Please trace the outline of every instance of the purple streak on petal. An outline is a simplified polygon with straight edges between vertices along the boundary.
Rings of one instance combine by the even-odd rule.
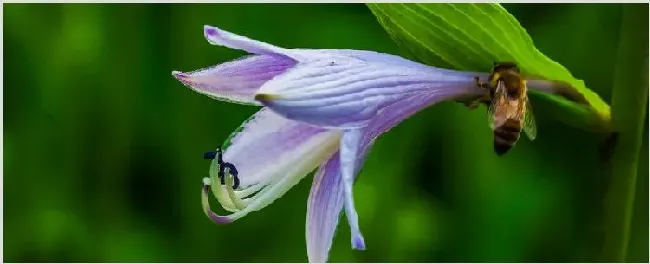
[[[344,191],[343,184],[340,172],[339,153],[337,152],[328,160],[323,163],[315,174],[308,201],[306,228],[306,237],[309,262],[316,263],[323,263],[327,261],[329,253],[344,203]],[[362,153],[358,157],[356,169],[357,173],[362,167],[366,156],[374,142],[371,141],[364,144]]]
[[[304,143],[328,131],[324,129],[284,118],[267,108],[263,108],[248,120],[237,134],[232,137],[223,155],[224,160],[233,164],[237,167],[241,184],[244,187],[263,181],[274,172],[271,168],[275,169],[279,166],[292,166],[290,160],[301,158],[290,156],[304,148]],[[280,162],[286,159],[287,162]]]
[[[341,211],[343,207],[343,188],[339,188],[341,181],[339,165],[339,156],[336,152],[330,159],[323,163],[315,175],[312,185],[310,195],[308,199],[306,223],[306,235],[308,259],[310,263],[323,263],[327,261],[332,242],[338,223]]]
[[[382,110],[369,124],[367,128],[367,136],[373,138],[389,130],[406,119],[423,109],[429,106],[442,101],[453,99],[455,99],[458,94],[462,94],[469,97],[468,98],[480,96],[484,91],[476,87],[473,83],[469,84],[465,84],[459,83],[445,88],[443,92],[437,93],[415,95],[393,103]]]
[[[455,98],[458,94],[462,94],[470,98],[480,96],[484,91],[478,88],[473,84],[466,84],[460,83],[444,88],[443,92],[413,95],[402,100],[394,102],[386,107],[371,121],[366,129],[365,141],[373,140],[381,134],[389,130],[411,116],[423,109],[438,102]]]
[[[223,63],[216,66],[187,73],[177,72],[172,73],[177,79],[190,88],[200,93],[219,99],[238,103],[259,105],[259,102],[255,101],[253,97],[256,92],[264,83],[278,75],[282,74],[296,64],[295,60],[279,55],[254,55]]]
[[[304,62],[264,84],[257,93],[265,94],[274,99],[261,102],[287,118],[301,121],[328,128],[356,128],[365,126],[384,108],[392,103],[414,95],[441,94],[447,99],[466,96],[459,90],[448,90],[459,85],[474,85],[474,77],[486,75],[482,74],[441,69],[420,64],[393,55],[362,51],[326,51],[318,50],[322,54],[332,54],[331,56]]]

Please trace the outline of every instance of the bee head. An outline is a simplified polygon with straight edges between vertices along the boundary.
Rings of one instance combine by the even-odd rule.
[[[493,67],[492,72],[509,71],[514,71],[518,73],[520,72],[520,71],[516,63],[512,62],[493,62]]]

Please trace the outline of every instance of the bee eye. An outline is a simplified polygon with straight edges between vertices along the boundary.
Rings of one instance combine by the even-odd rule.
[[[203,158],[207,160],[211,160],[215,159],[216,155],[217,155],[217,151],[210,151],[205,153],[204,152]],[[220,151],[220,149],[217,150]]]

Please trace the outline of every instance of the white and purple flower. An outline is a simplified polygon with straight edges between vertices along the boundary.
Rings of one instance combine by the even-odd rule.
[[[353,200],[353,182],[376,138],[420,110],[443,100],[464,100],[481,96],[485,91],[475,85],[474,76],[486,77],[485,73],[463,72],[437,68],[404,59],[398,56],[369,51],[326,49],[288,49],[257,41],[206,25],[203,33],[211,44],[243,50],[253,55],[189,73],[172,72],[175,77],[193,90],[219,100],[264,107],[243,124],[223,145],[223,160],[235,165],[238,173],[226,173],[224,185],[218,175],[220,161],[213,161],[209,170],[210,178],[204,179],[203,204],[205,212],[212,221],[219,223],[231,222],[268,205],[281,196],[317,167],[308,201],[306,232],[308,257],[310,262],[323,262],[327,260],[340,212],[344,208],[351,231],[352,248],[365,249],[365,243],[358,224],[358,219]],[[223,208],[233,213],[223,217],[211,211],[207,200],[211,190]],[[235,177],[239,184],[234,184]]]

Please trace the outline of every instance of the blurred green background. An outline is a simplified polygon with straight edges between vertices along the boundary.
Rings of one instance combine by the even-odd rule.
[[[203,152],[213,149],[258,108],[219,102],[191,91],[170,76],[172,70],[191,71],[238,57],[245,53],[207,44],[201,29],[207,24],[284,47],[366,49],[395,54],[400,52],[366,7],[360,4],[4,4],[4,180],[4,261],[53,262],[306,262],[304,223],[311,175],[271,206],[228,225],[215,225],[202,214],[199,195],[202,177],[206,176],[209,163],[201,159]],[[603,135],[588,133],[561,123],[544,112],[550,106],[533,97],[539,133],[535,143],[523,139],[506,157],[495,157],[484,107],[472,112],[451,101],[432,106],[380,137],[368,159],[354,190],[367,251],[351,251],[347,224],[342,220],[329,260],[335,262],[533,261],[538,262],[590,261],[597,258],[602,240],[602,200],[608,179],[599,166],[598,145]],[[618,37],[621,4],[506,4],[506,8],[524,25],[540,50],[563,65],[609,102]],[[645,135],[639,159],[639,178],[628,260],[648,262],[648,139]]]

